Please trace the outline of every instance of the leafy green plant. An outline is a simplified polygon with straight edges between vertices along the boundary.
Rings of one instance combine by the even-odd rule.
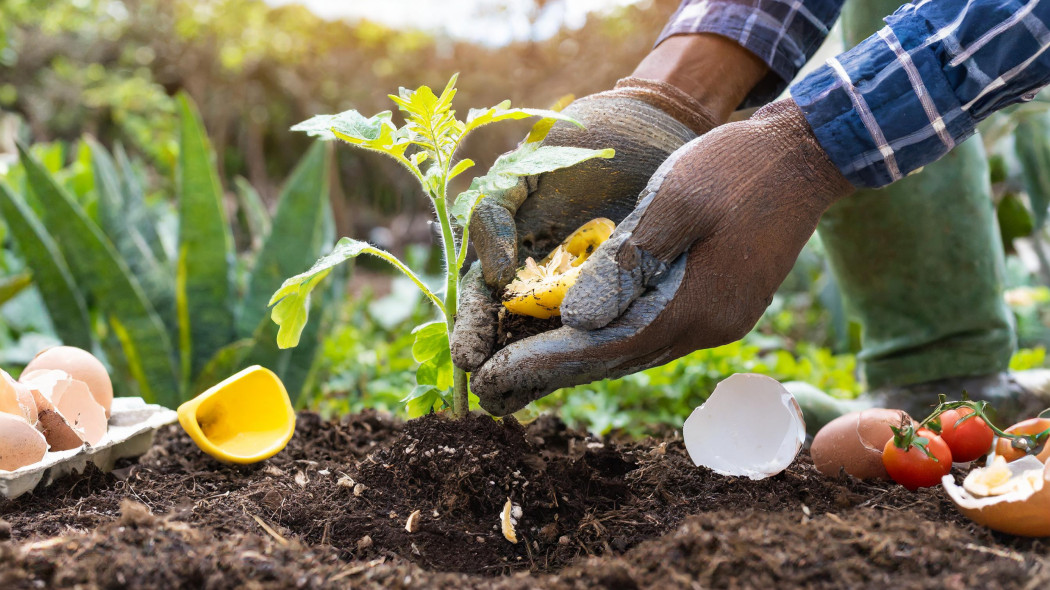
[[[141,182],[121,149],[113,156],[97,142],[86,141],[94,201],[86,206],[83,199],[27,150],[20,147],[22,177],[9,186],[0,182],[0,211],[50,315],[56,333],[64,343],[88,349],[101,348],[113,368],[147,400],[173,406],[249,364],[261,364],[278,372],[294,396],[304,389],[320,345],[322,320],[304,339],[309,345],[294,351],[280,351],[274,344],[276,329],[266,316],[266,298],[284,277],[322,254],[326,233],[332,233],[327,213],[330,154],[320,144],[309,150],[286,183],[266,235],[246,271],[239,273],[221,187],[208,140],[194,104],[184,95],[179,97],[179,152],[176,169],[178,232],[174,249],[162,239],[158,221],[146,206]],[[314,312],[322,312],[319,299]]]
[[[335,115],[319,115],[291,128],[327,140],[339,139],[356,146],[386,154],[404,166],[414,176],[433,205],[441,230],[446,276],[444,293],[434,293],[414,271],[388,252],[352,238],[341,238],[331,253],[319,259],[309,270],[286,280],[270,299],[273,320],[281,326],[277,338],[280,348],[295,347],[307,322],[311,291],[338,265],[365,253],[383,259],[412,280],[437,309],[441,319],[415,327],[412,354],[420,364],[416,372],[417,385],[405,400],[416,407],[451,406],[456,416],[464,416],[470,408],[466,373],[452,365],[449,340],[457,308],[458,280],[467,252],[469,220],[477,201],[488,192],[513,187],[519,176],[532,175],[570,166],[592,158],[613,158],[614,151],[539,145],[557,119],[582,124],[556,111],[512,108],[508,100],[486,109],[471,109],[464,120],[457,119],[451,103],[456,93],[454,75],[439,96],[425,85],[413,90],[401,88],[397,96],[389,95],[405,117],[405,124],[398,128],[388,110],[367,119],[354,109]],[[500,157],[486,175],[475,178],[468,189],[453,200],[448,193],[449,182],[475,165],[471,159],[455,159],[462,140],[473,130],[492,123],[536,116],[543,117],[517,149]],[[461,229],[459,240],[453,227],[453,222]]]

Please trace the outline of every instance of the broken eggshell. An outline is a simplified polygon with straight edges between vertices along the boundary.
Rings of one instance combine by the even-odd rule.
[[[39,412],[39,427],[54,451],[67,450],[81,446],[85,442],[96,445],[105,434],[108,426],[105,409],[97,403],[86,384],[59,370],[36,370],[22,375],[22,381],[33,393]]]
[[[33,426],[17,415],[5,413],[0,413],[0,470],[11,471],[37,462],[43,459],[48,449],[47,443],[44,436]]]
[[[984,497],[975,495],[956,483],[952,475],[944,475],[941,485],[962,514],[976,523],[997,531],[1019,536],[1038,537],[1050,536],[1050,469],[1034,457],[1027,456],[1006,465],[1013,477],[1022,477],[1027,470],[1041,470],[1042,477],[1035,480],[1033,487],[1021,486],[1005,494]]]
[[[821,473],[830,477],[837,477],[841,469],[858,479],[890,479],[882,459],[884,447],[893,434],[890,426],[900,426],[903,411],[879,408],[873,408],[843,415],[830,422],[815,435],[810,448],[810,452],[815,468]]]
[[[17,381],[5,371],[0,370],[0,412],[11,414],[22,417],[30,425],[37,423],[37,407],[32,393],[29,388]]]
[[[97,357],[85,350],[76,347],[66,346],[59,346],[42,350],[26,367],[22,375],[41,370],[60,370],[66,372],[74,379],[86,384],[95,401],[103,407],[107,418],[110,416],[113,397],[113,389],[111,379],[105,367]]]
[[[764,375],[738,373],[720,382],[705,403],[693,411],[683,426],[683,438],[690,457],[696,465],[707,467],[722,475],[743,476],[756,480],[773,476],[787,468],[798,454],[805,439],[805,423],[801,410],[792,395],[776,380]]]

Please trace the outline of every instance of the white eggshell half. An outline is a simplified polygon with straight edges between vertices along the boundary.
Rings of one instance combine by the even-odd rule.
[[[108,419],[113,397],[113,389],[111,379],[104,365],[93,355],[89,352],[79,348],[68,346],[58,346],[41,351],[25,368],[26,373],[42,369],[53,369],[65,371],[74,379],[82,381],[86,383],[97,403],[102,404]]]
[[[801,410],[793,396],[776,380],[764,375],[754,374],[734,374],[718,384],[707,401],[693,411],[683,427],[683,438],[690,457],[696,465],[707,467],[720,474],[735,476],[744,476],[757,480],[775,475],[788,467],[800,451],[805,438],[805,423]]]
[[[30,389],[18,382],[5,371],[0,370],[0,412],[16,415],[21,417],[31,424],[35,424],[37,417],[37,407]]]
[[[977,523],[997,531],[1020,536],[1039,537],[1050,536],[1050,466],[1045,466],[1035,457],[1027,456],[1008,464],[1008,468],[1016,475],[1034,469],[1043,469],[1043,485],[1037,490],[1020,490],[997,496],[975,497],[960,485],[956,484],[953,475],[945,475],[942,479],[942,486],[961,513]]]
[[[44,436],[33,426],[16,415],[0,413],[0,470],[12,471],[21,467],[35,463],[43,459],[48,449]]]

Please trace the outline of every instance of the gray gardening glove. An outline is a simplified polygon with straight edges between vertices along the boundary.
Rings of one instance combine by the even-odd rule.
[[[505,415],[557,389],[606,378],[615,378],[673,360],[696,350],[721,345],[742,338],[758,320],[814,230],[821,215],[834,202],[853,190],[819,145],[796,103],[785,99],[762,108],[750,120],[724,125],[676,150],[652,177],[637,208],[588,259],[575,286],[569,290],[561,309],[564,327],[518,341],[499,351],[472,374],[471,385],[487,412]]]
[[[578,227],[595,218],[606,217],[618,223],[636,207],[638,196],[657,167],[681,145],[715,126],[714,116],[694,99],[673,86],[657,81],[626,77],[612,90],[583,98],[571,103],[564,112],[586,125],[584,129],[565,122],[556,123],[542,143],[546,145],[616,149],[615,158],[590,160],[573,167],[540,175],[521,177],[515,187],[486,197],[475,208],[470,225],[471,240],[479,259],[463,279],[457,321],[451,342],[454,363],[469,371],[481,365],[491,354],[495,345],[498,307],[493,299],[493,291],[508,284],[527,257],[542,258]]]

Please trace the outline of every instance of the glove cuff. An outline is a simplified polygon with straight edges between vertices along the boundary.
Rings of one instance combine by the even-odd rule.
[[[670,84],[654,80],[632,77],[627,77],[618,81],[613,90],[603,92],[602,96],[632,98],[646,103],[663,111],[690,129],[699,136],[718,126],[719,122],[713,113],[698,101],[680,89]]]

